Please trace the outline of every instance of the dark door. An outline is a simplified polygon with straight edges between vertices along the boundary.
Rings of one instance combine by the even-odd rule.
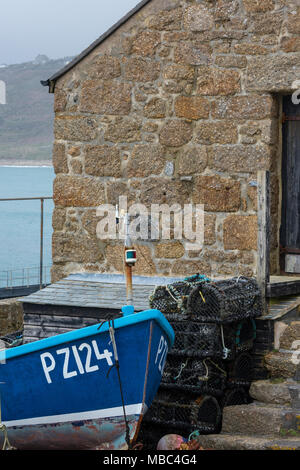
[[[290,95],[283,98],[283,131],[282,135],[283,139],[282,176],[282,215],[280,239],[281,245],[281,267],[283,271],[293,273],[300,273],[300,104],[294,104]]]

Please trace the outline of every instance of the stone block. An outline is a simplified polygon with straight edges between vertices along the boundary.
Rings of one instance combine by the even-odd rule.
[[[246,85],[247,90],[267,92],[291,92],[293,82],[299,79],[300,73],[300,68],[299,53],[292,53],[288,54],[284,54],[272,55],[265,57],[260,56],[248,58],[248,71]]]
[[[98,131],[98,124],[96,119],[92,117],[80,116],[81,115],[73,116],[63,115],[59,115],[55,117],[54,126],[54,133],[55,139],[60,140],[74,141],[78,142],[82,141],[85,142],[93,140],[96,138]]]
[[[269,53],[269,51],[267,48],[257,44],[249,43],[240,43],[235,45],[233,49],[236,54],[247,55],[256,55],[254,56],[260,55],[264,55]]]
[[[148,28],[160,31],[167,31],[180,30],[182,23],[182,8],[175,8],[165,11],[161,11],[157,14],[149,17],[146,21],[146,25]]]
[[[294,37],[283,37],[281,41],[281,50],[287,53],[296,52],[300,52],[300,37],[298,36]],[[300,24],[299,27],[300,29]]]
[[[296,349],[300,349],[300,321],[295,321],[290,323],[283,333],[280,339],[280,347],[281,349],[292,350],[293,343],[296,341],[299,341],[299,347]],[[300,359],[300,355],[299,353],[299,357]]]
[[[155,55],[157,46],[161,43],[161,35],[159,32],[147,31],[142,31],[135,36],[132,40],[132,43],[130,53],[138,55],[144,57],[154,57]]]
[[[296,376],[297,370],[297,365],[293,360],[293,353],[277,352],[269,352],[265,357],[265,366],[270,373],[271,377],[280,378],[292,378]]]
[[[195,133],[195,141],[200,144],[207,144],[205,145],[214,144],[233,144],[238,142],[238,136],[237,125],[230,121],[216,121],[212,122],[211,121],[207,122],[202,122],[197,125]]]
[[[177,157],[177,169],[178,175],[183,176],[193,175],[198,173],[202,173],[205,169],[207,165],[207,154],[206,147],[202,145],[191,145],[193,146],[186,147],[184,151]]]
[[[245,68],[247,65],[247,61],[246,57],[242,57],[233,55],[219,55],[221,56],[216,56],[215,60],[215,64],[220,67],[225,68],[223,67],[234,68]]]
[[[242,435],[236,435],[224,433],[225,434],[207,435],[201,435],[197,439],[202,448],[209,450],[231,450],[235,451],[242,450],[254,451],[265,450],[300,450],[300,441],[298,437],[290,438],[274,438],[274,436],[269,437]]]
[[[109,123],[105,132],[104,137],[106,141],[115,143],[128,142],[135,142],[141,140],[141,131],[140,133],[141,126],[141,122],[137,120],[131,118],[127,118],[117,117]]]
[[[131,204],[135,202],[134,200],[135,194],[131,192],[129,192],[126,182],[122,181],[108,181],[106,185],[107,191],[107,200],[108,204],[112,204],[114,206],[118,204],[119,204],[119,197],[121,196],[125,196],[127,197],[127,201]]]
[[[143,58],[132,57],[128,59],[126,58],[123,59],[124,67],[124,76],[125,80],[136,82],[152,82],[156,80],[159,76],[160,72],[160,63],[152,60],[147,60]]]
[[[216,241],[216,215],[212,214],[204,214],[204,244],[207,245],[213,245]]]
[[[238,71],[201,66],[198,68],[197,89],[197,93],[201,95],[215,96],[222,95],[231,95],[240,92],[241,85],[240,84],[240,74]]]
[[[1,336],[21,330],[23,327],[23,312],[22,303],[15,299],[6,299],[0,301],[0,336]]]
[[[80,107],[81,112],[96,114],[121,115],[128,115],[131,109],[131,96],[132,88],[131,84],[119,82],[115,82],[111,80],[88,80],[83,83]]]
[[[70,155],[72,157],[76,157],[80,156],[81,152],[81,146],[71,146],[68,150],[68,155]]]
[[[198,176],[194,178],[193,203],[196,204],[204,204],[204,210],[208,212],[210,211],[215,212],[234,212],[239,210],[241,201],[240,187],[240,183],[230,178],[223,178],[217,175],[212,176],[208,175],[203,176]]]
[[[296,34],[294,35],[299,35],[300,27],[300,8],[299,4],[297,7],[295,4],[295,8],[292,9],[289,13],[287,19],[286,25],[289,33]]]
[[[211,46],[207,44],[200,41],[186,41],[178,44],[174,49],[174,62],[179,64],[183,64],[197,66],[203,66],[211,64],[213,60],[212,57],[212,52]]]
[[[246,11],[251,13],[260,12],[272,11],[275,7],[274,0],[243,0],[244,7]]]
[[[66,90],[57,86],[55,89],[54,98],[54,111],[55,113],[64,112],[66,109],[68,101],[68,94]]]
[[[211,148],[208,148],[210,167],[220,171],[235,172],[233,173],[244,172],[255,173],[259,170],[269,169],[270,163],[270,150],[267,146],[261,145],[243,145],[239,144],[234,146],[222,145],[215,146]]]
[[[260,380],[252,383],[250,389],[250,396],[256,401],[270,404],[274,404],[289,405],[291,402],[291,397],[288,386],[290,382],[280,382],[276,383],[269,380]]]
[[[165,81],[166,80],[174,80],[178,81],[185,80],[192,82],[194,79],[195,74],[195,70],[194,67],[188,65],[178,64],[172,64],[166,66],[163,73]]]
[[[89,177],[58,175],[54,182],[54,201],[56,206],[67,207],[96,207],[105,202],[105,189],[104,184]]]
[[[213,15],[209,9],[204,5],[193,5],[186,8],[184,16],[184,28],[189,31],[196,32],[200,32],[207,31],[212,29],[214,25],[214,19]]]
[[[207,119],[209,116],[210,108],[210,104],[208,100],[202,97],[194,96],[181,96],[176,99],[175,104],[175,113],[177,117],[184,118],[188,120],[192,120]]]
[[[82,214],[81,219],[83,229],[85,230],[90,237],[94,238],[97,234],[97,225],[101,218],[100,216],[97,216],[96,209],[97,208],[93,209],[88,209]]]
[[[66,210],[65,208],[61,208],[55,207],[53,211],[52,220],[52,226],[55,232],[56,231],[61,231],[63,230],[66,219]]]
[[[257,216],[248,216],[232,215],[227,217],[224,221],[223,226],[223,235],[224,249],[227,250],[257,250]]]
[[[73,174],[78,175],[82,174],[83,168],[82,162],[80,160],[76,159],[72,159],[70,163],[70,167],[72,175]]]
[[[144,109],[144,116],[145,116],[152,119],[161,119],[165,117],[166,115],[167,108],[167,104],[166,100],[157,97],[153,98],[152,98],[145,104]]]
[[[113,56],[104,54],[106,55],[100,55],[95,57],[87,68],[87,73],[90,79],[106,80],[110,80],[121,76],[121,65],[119,59]]]
[[[264,436],[279,435],[282,425],[282,412],[280,408],[254,405],[250,405],[230,406],[223,409],[222,433],[227,433],[247,435],[259,435]]]
[[[190,182],[186,182],[162,177],[156,178],[151,177],[145,179],[142,186],[141,191],[140,202],[148,206],[152,204],[167,204],[171,206],[174,204],[179,204],[182,208],[184,204],[190,202],[191,186]]]
[[[56,174],[61,173],[68,173],[69,169],[68,168],[68,162],[66,152],[66,148],[65,144],[55,142],[53,146],[53,151],[52,158],[54,170]]]
[[[120,150],[115,146],[92,146],[90,145],[85,148],[85,172],[87,175],[98,176],[96,177],[108,176],[117,178],[121,177],[121,161]]]
[[[237,96],[219,99],[212,103],[212,117],[215,119],[231,119],[250,120],[252,119],[259,120],[277,116],[277,112],[278,112],[276,100],[272,97],[268,95],[261,95],[253,94],[255,95]]]
[[[262,15],[253,15],[251,23],[250,22],[248,31],[257,35],[262,35],[264,36],[269,35],[273,35],[273,34],[278,36],[278,33],[281,29],[284,18],[284,12],[282,11],[266,12]]]
[[[103,254],[100,249],[99,244],[96,238],[96,233],[94,238],[88,236],[60,233],[55,232],[52,238],[53,262],[58,263],[74,262],[81,263],[89,263],[103,261]]]
[[[184,256],[185,252],[184,246],[178,241],[171,241],[169,242],[164,242],[158,243],[155,247],[155,257],[158,258],[166,258],[173,259],[180,258]]]
[[[149,144],[145,145],[136,145],[133,149],[129,160],[127,166],[127,177],[131,178],[134,177],[146,177],[152,175],[158,175],[162,173],[166,163],[164,148],[160,145],[154,144]]]
[[[179,147],[188,143],[192,138],[193,130],[190,124],[182,120],[176,119],[168,120],[164,125],[160,133],[159,139],[161,144],[166,146],[173,147]]]

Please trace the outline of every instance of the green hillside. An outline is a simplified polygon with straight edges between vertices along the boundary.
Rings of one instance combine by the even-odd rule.
[[[48,88],[41,86],[40,81],[48,78],[55,72],[62,68],[71,58],[66,58],[58,60],[50,60],[41,55],[34,61],[0,68],[0,79],[6,83],[6,105],[0,105],[0,164],[7,161],[42,161],[51,160],[53,137],[53,95],[48,93]]]

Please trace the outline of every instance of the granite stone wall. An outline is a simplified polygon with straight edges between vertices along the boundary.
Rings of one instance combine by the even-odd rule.
[[[6,299],[0,301],[0,337],[23,329],[23,311],[22,304],[15,299]]]
[[[184,275],[198,272],[215,277],[256,274],[257,244],[257,170],[271,170],[271,219],[272,225],[271,248],[271,270],[274,274],[278,269],[280,206],[281,130],[281,95],[293,92],[293,82],[300,79],[300,6],[298,0],[153,0],[58,81],[55,90],[55,110],[53,162],[56,174],[54,185],[55,210],[53,217],[53,282],[72,272],[122,272],[123,243],[117,240],[101,240],[96,236],[97,218],[96,208],[103,203],[116,204],[120,195],[127,195],[129,203],[138,202],[145,204],[205,204],[205,229],[203,250],[186,251],[184,240],[142,241],[138,243],[138,261],[134,272],[140,274]]]

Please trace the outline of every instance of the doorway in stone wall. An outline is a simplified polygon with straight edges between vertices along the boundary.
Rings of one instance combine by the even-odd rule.
[[[281,219],[280,242],[280,267],[282,273],[291,274],[300,274],[300,104],[296,104],[295,99],[293,101],[291,96],[283,96],[283,103],[282,152],[282,204]]]

